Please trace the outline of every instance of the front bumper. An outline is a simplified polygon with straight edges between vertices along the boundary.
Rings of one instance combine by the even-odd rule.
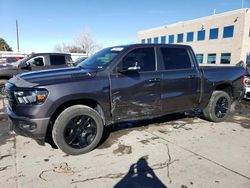
[[[25,117],[21,116],[17,116],[8,106],[7,108],[7,112],[9,121],[9,125],[10,129],[15,131],[17,133],[16,134],[28,137],[30,137],[36,140],[40,145],[44,145],[45,141],[46,134],[49,123],[50,118],[46,118],[32,119]]]
[[[250,87],[246,87],[245,90],[246,88],[245,93],[244,99],[245,98],[246,99],[250,99]]]

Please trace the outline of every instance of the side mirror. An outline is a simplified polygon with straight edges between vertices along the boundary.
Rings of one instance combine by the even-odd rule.
[[[118,72],[122,73],[131,72],[139,72],[137,71],[141,70],[141,68],[138,64],[138,62],[132,63],[135,65],[133,66],[126,67],[119,69],[118,68]]]
[[[28,62],[22,62],[19,64],[19,68],[24,69],[29,69],[30,67],[30,63]]]
[[[131,71],[137,71],[141,70],[141,67],[137,65],[136,65],[132,67],[128,67],[128,70]]]

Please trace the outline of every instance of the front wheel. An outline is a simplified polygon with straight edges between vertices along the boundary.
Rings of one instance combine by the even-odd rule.
[[[56,144],[61,150],[67,154],[73,155],[77,155],[81,154],[86,153],[94,149],[100,141],[103,133],[103,122],[101,117],[98,112],[91,108],[87,106],[81,105],[74,105],[66,109],[60,114],[56,120],[52,131],[52,135],[53,139]]]
[[[231,99],[229,95],[229,94],[224,91],[214,91],[207,106],[206,107],[203,111],[204,116],[207,120],[215,122],[220,122],[226,119],[229,114],[231,106]]]
[[[7,80],[5,79],[1,79],[0,82],[0,97],[5,97],[5,85],[7,82]]]

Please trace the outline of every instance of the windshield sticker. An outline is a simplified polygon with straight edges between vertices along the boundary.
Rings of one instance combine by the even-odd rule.
[[[125,48],[119,47],[115,47],[117,48],[112,48],[111,51],[121,51]]]

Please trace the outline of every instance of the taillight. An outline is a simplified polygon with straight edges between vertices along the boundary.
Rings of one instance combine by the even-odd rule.
[[[246,73],[246,69],[245,69],[242,75],[241,84],[243,87],[245,85]]]

